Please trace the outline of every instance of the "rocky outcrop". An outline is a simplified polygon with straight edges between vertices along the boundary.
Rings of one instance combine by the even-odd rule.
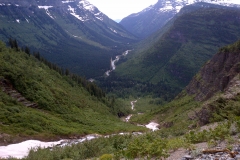
[[[23,96],[15,89],[14,88],[11,83],[11,82],[5,79],[1,79],[0,82],[0,87],[1,87],[3,92],[4,92],[10,96],[18,102],[22,103],[24,106],[33,108],[37,108],[39,106],[35,103],[31,102],[28,100]]]
[[[220,92],[225,92],[229,87],[231,83],[230,83],[233,79],[235,77],[240,73],[240,41],[233,45],[224,48],[218,53],[208,62],[207,62],[197,75],[196,75],[190,83],[186,88],[187,93],[191,95],[195,95],[195,100],[202,101],[206,100],[212,97],[215,93]]]

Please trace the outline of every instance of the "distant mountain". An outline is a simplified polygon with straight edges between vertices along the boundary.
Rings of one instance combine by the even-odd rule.
[[[53,62],[70,69],[75,72],[88,77],[92,77],[102,75],[109,67],[110,58],[115,54],[122,51],[121,48],[137,40],[132,34],[127,31],[120,25],[109,18],[86,0],[72,0],[68,1],[50,0],[20,0],[0,0],[0,39],[6,42],[10,36],[15,39],[22,45],[28,46],[33,50],[40,51],[42,55]]]
[[[219,8],[203,8],[200,6],[190,5],[183,8],[179,14],[168,23],[166,28],[164,28],[164,32],[159,35],[159,39],[147,45],[147,48],[141,50],[139,48],[123,61],[116,69],[116,76],[127,79],[127,80],[136,81],[134,84],[140,83],[151,83],[148,88],[150,89],[160,97],[167,95],[173,97],[183,89],[204,63],[212,57],[214,53],[216,53],[219,48],[225,45],[230,44],[240,39],[240,23],[239,19],[240,15],[240,10],[231,7]],[[146,40],[150,41],[153,39],[148,39]],[[142,45],[142,49],[146,46]]]
[[[205,2],[218,5],[236,7],[240,7],[240,1],[238,4],[234,4],[237,2],[233,0],[180,0],[158,0],[158,2],[154,5],[152,5],[142,11],[141,12],[132,14],[127,17],[123,18],[121,22],[119,23],[122,25],[129,31],[135,35],[142,38],[146,37],[158,30],[162,27],[172,18],[179,12],[181,8],[187,5],[188,5],[199,2]]]

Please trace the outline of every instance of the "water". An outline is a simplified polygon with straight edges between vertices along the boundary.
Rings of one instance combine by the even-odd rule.
[[[111,59],[111,69],[105,72],[105,75],[108,76],[111,74],[109,73],[116,69],[116,67],[115,63],[119,61],[121,57],[121,56],[125,56],[132,50],[128,50],[126,51],[121,55],[116,56],[114,60]]]

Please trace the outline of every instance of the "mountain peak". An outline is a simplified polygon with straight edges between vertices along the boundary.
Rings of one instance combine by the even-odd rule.
[[[93,11],[97,8],[88,2],[89,1],[84,0],[80,0],[79,3],[79,5],[86,9],[90,11]]]
[[[168,20],[172,18],[185,6],[193,4],[200,2],[202,2],[206,3],[205,6],[207,6],[207,4],[212,5],[218,5],[232,7],[240,7],[240,1],[238,2],[237,2],[233,0],[158,0],[158,2],[154,5],[148,7],[141,11],[137,13],[132,14],[127,17],[123,18],[121,22],[119,23],[122,25],[129,31],[137,36],[144,38],[148,36],[156,31],[166,24]],[[138,25],[143,25],[141,26]]]

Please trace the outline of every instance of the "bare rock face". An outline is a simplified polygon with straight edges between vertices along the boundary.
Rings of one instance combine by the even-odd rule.
[[[208,62],[207,62],[197,75],[196,75],[190,83],[186,88],[187,93],[191,95],[195,95],[195,100],[202,101],[206,100],[212,97],[215,93],[219,92],[223,92],[226,91],[229,86],[232,79],[240,73],[240,41],[232,45],[232,49],[230,49],[231,46],[226,47],[224,48],[218,53]]]

